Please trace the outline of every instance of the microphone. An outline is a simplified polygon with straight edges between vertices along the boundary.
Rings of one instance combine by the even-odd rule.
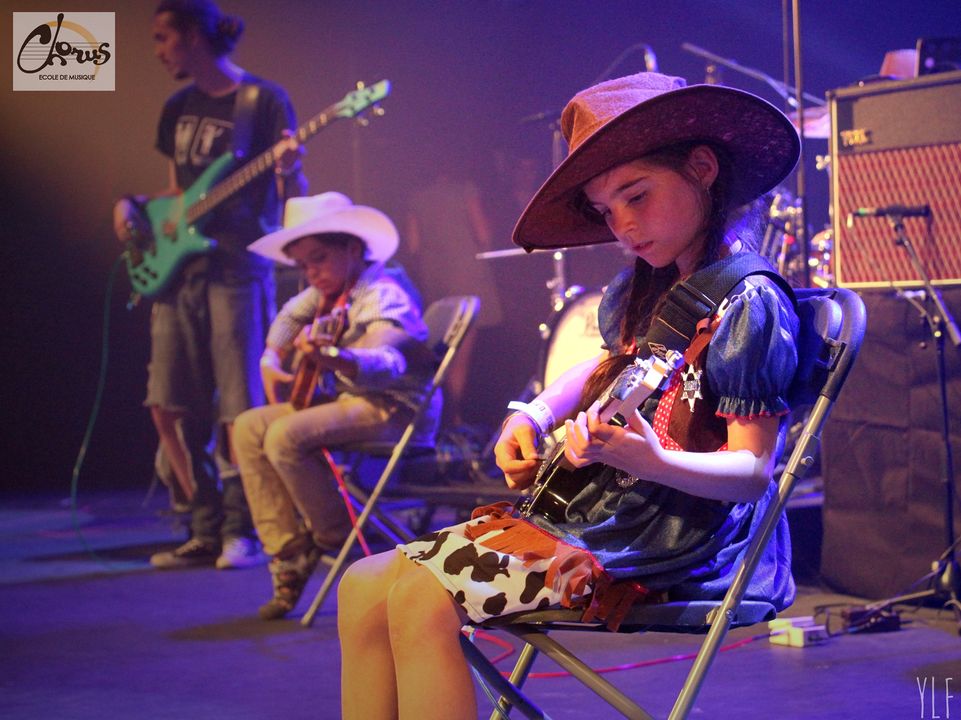
[[[892,205],[877,207],[863,207],[857,208],[848,214],[847,221],[847,227],[853,227],[853,220],[857,217],[887,217],[894,216],[902,218],[905,217],[928,217],[931,213],[930,205],[910,206],[892,204]]]
[[[656,56],[653,49],[650,45],[643,44],[644,51],[643,56],[645,68],[646,72],[658,72],[658,64]]]

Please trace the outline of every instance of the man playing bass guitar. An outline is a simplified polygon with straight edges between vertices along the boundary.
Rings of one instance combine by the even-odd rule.
[[[282,194],[297,195],[305,191],[297,144],[289,135],[295,119],[286,93],[278,86],[250,75],[228,58],[244,28],[240,18],[223,14],[211,0],[163,0],[156,9],[151,30],[156,56],[174,79],[193,81],[166,101],[158,127],[156,147],[170,159],[168,188],[152,196],[127,196],[114,207],[114,228],[119,239],[126,244],[131,265],[137,256],[157,257],[151,230],[142,210],[168,202],[174,211],[183,195],[214,162],[232,152],[237,156],[273,150],[277,181],[267,177],[253,183],[202,219],[203,234],[214,241],[208,250],[172,262],[170,276],[151,297],[151,353],[146,401],[161,442],[158,457],[168,461],[175,477],[166,479],[174,497],[191,508],[191,538],[176,550],[154,554],[150,562],[161,569],[213,564],[220,568],[249,566],[263,561],[229,446],[229,428],[237,414],[265,402],[256,367],[275,302],[271,263],[247,251],[246,246],[276,224]],[[215,431],[218,437],[216,463],[206,449]],[[173,212],[169,224],[184,227]]]
[[[280,263],[300,266],[310,286],[285,304],[271,326],[260,366],[270,405],[249,410],[236,419],[233,440],[244,486],[256,527],[271,561],[274,596],[259,609],[263,619],[281,618],[293,609],[323,551],[337,549],[350,531],[350,519],[323,451],[351,442],[398,440],[429,385],[434,366],[423,342],[427,335],[416,294],[399,268],[384,266],[398,248],[398,233],[392,221],[377,209],[356,205],[339,192],[328,192],[314,197],[290,199],[285,206],[284,228],[255,242],[250,249]],[[428,445],[435,435],[442,399],[437,393],[413,441]],[[318,400],[311,392],[295,393],[290,402],[279,402],[282,389],[313,384],[322,391]],[[289,374],[283,365],[292,356],[297,345],[303,355]],[[317,371],[318,377],[307,383],[304,376]]]

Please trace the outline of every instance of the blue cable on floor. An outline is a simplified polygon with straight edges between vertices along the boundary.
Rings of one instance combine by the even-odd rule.
[[[106,381],[109,353],[109,332],[113,289],[117,273],[122,263],[126,258],[127,252],[120,255],[112,266],[107,283],[104,304],[100,370],[93,404],[81,445],[72,471],[70,497],[72,517],[76,533],[87,553],[95,560],[109,569],[113,569],[112,565],[93,550],[86,541],[79,523],[77,500],[79,476],[99,413]]]

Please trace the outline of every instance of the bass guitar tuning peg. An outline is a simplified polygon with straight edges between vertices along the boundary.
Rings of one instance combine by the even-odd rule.
[[[355,118],[357,124],[361,127],[365,127],[369,126],[370,122],[368,118],[364,116],[359,116]]]
[[[378,117],[384,116],[385,112],[384,108],[378,104],[374,104],[371,110],[372,114]]]

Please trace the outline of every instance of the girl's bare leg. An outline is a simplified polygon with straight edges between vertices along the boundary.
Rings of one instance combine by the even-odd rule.
[[[459,635],[466,617],[447,591],[429,570],[411,563],[414,570],[403,573],[394,583],[389,595],[387,606],[390,640],[397,680],[399,717],[403,719],[440,720],[451,718],[470,720],[476,717],[476,700],[469,667],[461,651]]]
[[[342,651],[342,707],[345,720],[376,718],[415,718],[422,720],[476,717],[476,701],[468,666],[461,652],[458,637],[465,617],[448,593],[429,571],[408,560],[396,550],[358,560],[347,571],[341,581],[338,593],[338,626]]]
[[[397,717],[397,692],[394,664],[388,628],[387,599],[392,585],[403,573],[417,567],[395,550],[361,559],[350,566],[341,579],[338,590],[338,629],[342,654],[341,693],[344,720]]]

